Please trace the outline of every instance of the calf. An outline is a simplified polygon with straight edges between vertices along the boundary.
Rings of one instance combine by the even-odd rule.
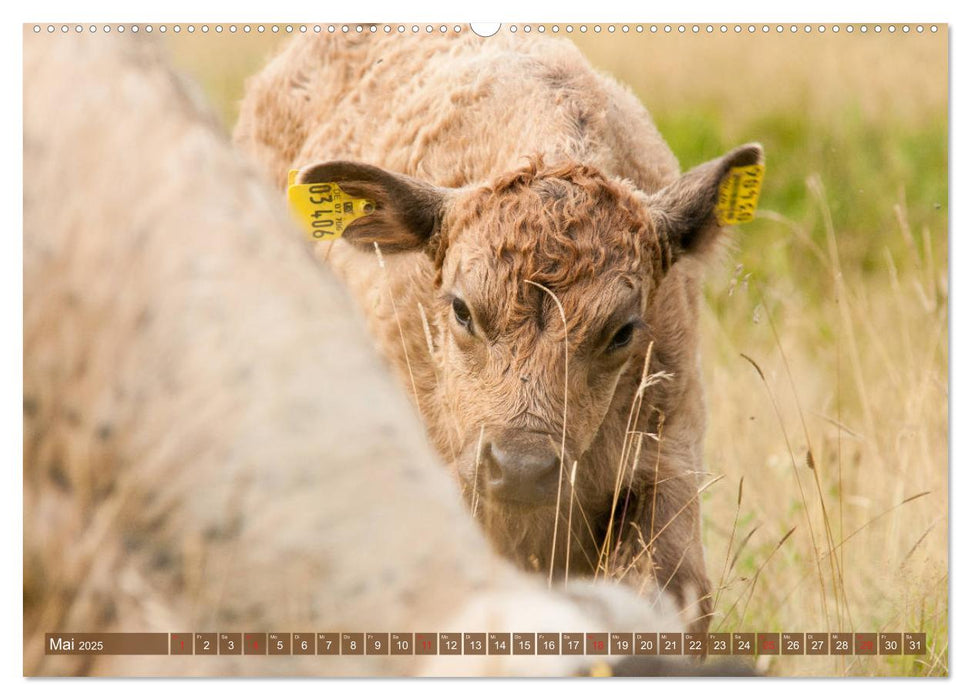
[[[373,212],[351,223],[337,241],[318,243],[316,253],[343,277],[365,311],[381,350],[413,397],[432,439],[500,553],[557,581],[574,574],[614,576],[639,588],[652,577],[675,594],[693,630],[706,631],[712,607],[701,542],[698,494],[705,420],[698,354],[699,262],[720,237],[715,208],[719,185],[733,168],[761,163],[761,147],[749,144],[680,176],[676,160],[644,109],[626,89],[594,71],[569,42],[503,34],[486,40],[468,33],[438,37],[300,36],[248,84],[234,138],[283,188],[290,168],[300,168],[296,183],[336,183],[350,196],[369,200]]]
[[[589,585],[564,594],[547,591],[492,553],[422,432],[407,399],[379,360],[342,287],[306,254],[282,205],[230,147],[193,87],[176,78],[151,42],[118,36],[34,35],[27,27],[24,38],[24,674],[211,675],[567,674],[590,669],[582,657],[251,656],[56,656],[43,653],[46,632],[447,631],[679,631],[677,618],[615,586]]]

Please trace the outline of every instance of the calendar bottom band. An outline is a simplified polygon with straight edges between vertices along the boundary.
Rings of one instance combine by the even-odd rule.
[[[385,632],[363,633],[188,633],[49,633],[45,635],[45,655],[211,655],[278,656],[305,655],[330,656],[397,655],[595,655],[631,656],[654,655],[682,656],[831,655],[924,655],[926,651],[926,632],[821,632],[815,633],[761,632],[701,633],[591,633],[569,632],[530,633],[399,633]]]

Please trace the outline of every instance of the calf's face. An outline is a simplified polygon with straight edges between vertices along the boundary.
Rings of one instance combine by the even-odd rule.
[[[645,310],[653,288],[672,256],[668,244],[652,228],[647,203],[628,187],[609,181],[593,170],[572,164],[543,170],[535,164],[487,186],[460,193],[450,203],[442,227],[439,256],[441,267],[437,314],[441,322],[440,375],[447,412],[457,434],[457,470],[466,485],[496,503],[527,508],[555,503],[562,469],[567,473],[590,447],[609,409],[620,375],[646,341]]]
[[[702,254],[712,244],[719,230],[714,214],[718,186],[731,168],[761,161],[761,147],[749,144],[693,170],[657,193],[648,194],[585,165],[565,163],[547,167],[537,160],[486,185],[448,190],[360,163],[331,162],[302,169],[297,182],[338,182],[347,193],[375,201],[375,212],[350,224],[343,236],[352,244],[373,249],[375,242],[384,253],[423,250],[433,259],[437,270],[434,308],[426,310],[436,321],[436,372],[444,426],[450,437],[453,466],[467,490],[502,508],[529,511],[554,505],[562,481],[583,458],[603,426],[625,370],[635,361],[641,362],[650,337],[646,316],[655,290],[665,273],[681,256]],[[585,475],[584,483],[612,487],[613,475]]]

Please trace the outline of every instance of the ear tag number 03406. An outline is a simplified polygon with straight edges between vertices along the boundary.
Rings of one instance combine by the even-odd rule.
[[[290,208],[309,240],[332,240],[340,237],[352,222],[375,211],[375,203],[369,199],[353,197],[342,190],[338,183],[326,182],[295,184],[295,179],[298,171],[290,170],[288,178],[287,198]]]
[[[755,164],[748,166],[741,166],[732,168],[719,185],[716,214],[719,225],[731,225],[745,223],[754,219],[764,174],[764,164]]]

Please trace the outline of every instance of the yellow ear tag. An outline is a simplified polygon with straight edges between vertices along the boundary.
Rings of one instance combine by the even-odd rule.
[[[748,222],[754,219],[764,174],[764,164],[758,164],[747,166],[733,167],[719,185],[718,200],[715,209],[719,225],[732,225]]]
[[[372,200],[350,196],[336,183],[318,183],[294,184],[297,171],[291,170],[288,175],[287,197],[290,208],[309,240],[331,240],[341,237],[348,226],[356,220],[374,212],[375,204]]]

